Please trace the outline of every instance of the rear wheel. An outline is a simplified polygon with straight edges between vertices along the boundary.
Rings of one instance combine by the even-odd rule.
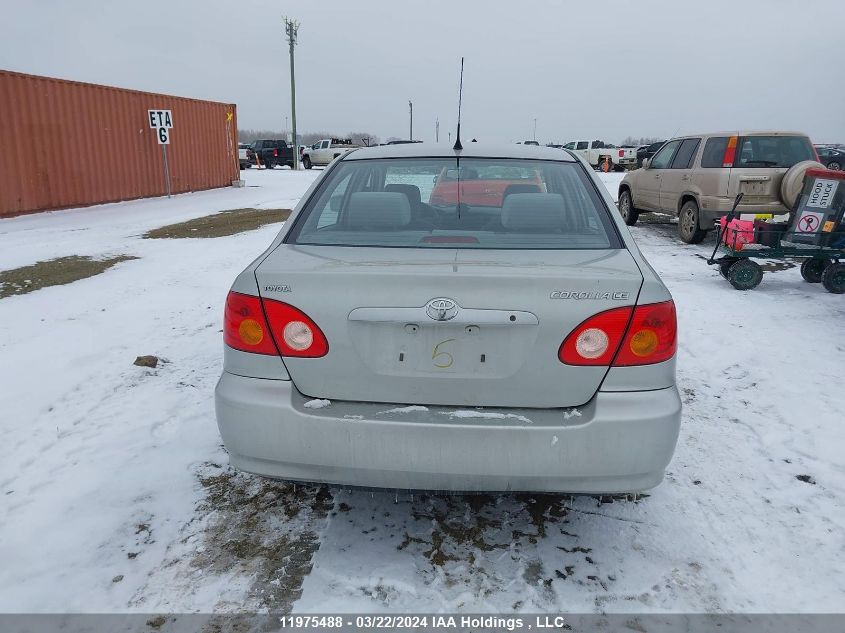
[[[740,259],[731,265],[727,273],[727,278],[733,287],[739,290],[749,290],[754,288],[762,282],[763,273],[762,269],[757,263],[747,259]]]
[[[619,197],[619,211],[626,225],[632,226],[635,225],[638,219],[639,212],[634,208],[630,192],[628,189],[622,191]]]
[[[832,263],[825,268],[822,275],[821,282],[825,289],[832,293],[839,294],[845,293],[845,264],[841,263]]]
[[[273,161],[269,160],[266,160],[265,163],[265,168],[268,169],[273,169],[274,165]]]
[[[309,156],[305,156],[302,161],[305,169],[311,169],[312,167],[312,163]]]
[[[831,170],[838,171],[842,169],[842,167],[840,163],[836,161],[832,161],[828,163],[827,168]]]
[[[804,261],[801,266],[801,274],[804,280],[810,283],[818,283],[822,281],[822,276],[825,270],[831,263],[830,259],[822,258],[817,258],[813,257]]]
[[[701,242],[706,235],[706,231],[702,230],[699,223],[699,209],[697,203],[692,200],[688,200],[682,207],[679,214],[678,230],[680,239],[687,244],[697,244]]]

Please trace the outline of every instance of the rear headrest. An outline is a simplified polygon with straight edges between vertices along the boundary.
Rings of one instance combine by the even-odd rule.
[[[379,230],[404,227],[411,222],[411,213],[409,200],[404,193],[392,192],[356,192],[351,194],[349,201],[347,220],[349,228],[358,230],[365,229],[372,229]]]
[[[412,207],[419,207],[421,204],[421,193],[419,187],[409,184],[389,184],[384,187],[384,190],[388,192],[398,192],[404,194],[409,200]]]
[[[564,203],[561,194],[539,193],[515,193],[506,197],[503,203],[501,220],[503,227],[507,230],[533,232],[541,232],[545,231],[556,232],[562,229],[564,217]]]
[[[538,184],[528,183],[523,184],[512,184],[507,186],[503,194],[503,198],[504,198],[512,194],[521,193],[541,193],[542,191]]]

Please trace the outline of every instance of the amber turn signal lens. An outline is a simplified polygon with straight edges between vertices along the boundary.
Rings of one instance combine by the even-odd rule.
[[[644,357],[649,356],[654,353],[657,348],[659,342],[656,334],[653,330],[643,329],[635,333],[632,337],[630,343],[630,348],[632,353],[639,357]]]
[[[238,328],[238,332],[240,337],[243,342],[249,345],[258,345],[264,339],[264,333],[261,326],[255,319],[243,319]]]

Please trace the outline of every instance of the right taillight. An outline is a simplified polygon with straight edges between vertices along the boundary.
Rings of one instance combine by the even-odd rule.
[[[631,316],[632,307],[620,307],[597,314],[584,321],[569,334],[559,348],[559,358],[561,362],[570,365],[606,366],[610,364],[614,357],[625,334],[626,328]]]
[[[675,354],[677,343],[677,328],[675,308],[672,301],[660,303],[617,308],[597,314],[584,321],[569,334],[559,348],[559,361],[569,365],[592,366],[632,366],[658,363],[669,359]]]
[[[613,363],[614,366],[631,366],[653,364],[668,360],[675,354],[677,347],[677,324],[675,307],[673,301],[636,306],[624,340]]]

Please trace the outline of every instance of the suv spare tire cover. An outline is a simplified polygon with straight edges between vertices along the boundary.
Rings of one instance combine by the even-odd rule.
[[[782,202],[788,209],[792,210],[803,189],[804,177],[807,170],[811,168],[825,168],[821,163],[811,160],[807,160],[798,163],[791,167],[784,175],[781,182],[780,191],[780,197]]]

